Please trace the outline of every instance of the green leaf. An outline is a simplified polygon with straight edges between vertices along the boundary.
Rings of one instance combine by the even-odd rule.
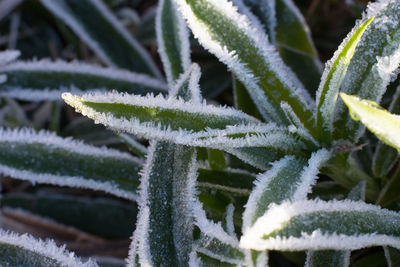
[[[225,156],[223,151],[214,149],[208,149],[208,161],[211,168],[215,170],[222,170],[225,168],[226,164]]]
[[[48,132],[42,131],[37,133],[32,130],[25,129],[19,130],[3,130],[0,131],[0,172],[5,175],[18,179],[27,180],[33,183],[40,183],[71,187],[86,188],[94,190],[100,190],[116,196],[132,200],[136,200],[138,196],[136,192],[139,181],[139,177],[138,173],[142,165],[142,161],[127,154],[111,149],[94,147],[69,139],[64,139]]]
[[[316,182],[319,167],[330,158],[331,153],[324,149],[314,153],[308,161],[304,158],[292,156],[287,156],[280,160],[272,164],[272,168],[266,172],[258,176],[253,190],[246,205],[246,208],[243,214],[243,232],[246,232],[255,223],[257,219],[265,213],[270,205],[274,203],[279,204],[288,199],[293,201],[303,199],[305,199],[310,190],[312,185]]]
[[[72,226],[86,232],[109,239],[128,239],[134,230],[134,224],[137,214],[137,209],[135,204],[131,203],[125,203],[121,201],[112,199],[75,196],[51,193],[42,191],[33,194],[23,193],[19,193],[3,194],[1,202],[2,208],[22,210],[53,220],[64,225]]]
[[[167,88],[164,83],[149,76],[113,68],[105,68],[88,64],[75,62],[69,63],[60,60],[54,62],[47,60],[42,60],[38,61],[20,61],[0,67],[0,74],[7,75],[7,80],[0,84],[0,95],[29,101],[54,100],[59,100],[62,93],[68,91],[77,92],[100,91],[107,91],[116,90],[120,92],[124,92],[144,95],[151,92],[157,94],[166,92]]]
[[[349,200],[324,202],[320,200],[302,200],[291,203],[292,202],[286,202],[280,205],[273,205],[269,209],[263,216],[258,219],[252,228],[244,234],[241,240],[241,247],[259,250],[271,249],[278,250],[290,250],[294,251],[307,249],[312,250],[322,250],[326,249],[343,250],[354,250],[366,247],[373,246],[389,245],[400,249],[400,231],[399,227],[400,219],[400,213],[382,209],[374,205]]]
[[[305,266],[308,267],[319,267],[317,266],[323,267],[327,266],[336,267],[346,267],[350,265],[350,258],[351,250],[315,250],[313,251],[307,251],[307,257]],[[355,200],[365,200],[365,191],[366,185],[365,181],[362,181],[349,192],[347,199]]]
[[[392,203],[400,198],[399,190],[400,186],[400,168],[397,168],[396,171],[390,179],[385,185],[381,191],[376,201],[377,205],[386,206]]]
[[[354,120],[359,120],[372,132],[382,141],[387,144],[397,149],[397,151],[400,151],[400,120],[399,116],[391,114],[386,110],[382,108],[374,102],[366,100],[363,100],[355,96],[352,96],[341,93],[341,96],[343,100],[348,107],[351,115]]]
[[[303,83],[313,96],[320,80],[322,66],[318,58],[317,52],[314,46],[309,29],[301,13],[291,0],[263,0],[259,1],[251,0],[244,0],[244,3],[249,7],[251,12],[257,17],[267,33],[271,42],[275,45],[283,61],[295,72],[297,76]]]
[[[247,18],[239,14],[229,1],[224,0],[216,2],[209,0],[176,0],[193,33],[199,40],[201,44],[228,66],[247,88],[260,113],[267,119],[271,118],[280,123],[289,124],[279,106],[280,101],[287,101],[307,128],[313,129],[312,101],[303,87],[292,72],[285,66],[272,45],[268,44],[267,36],[253,28]]]
[[[234,98],[235,104],[235,108],[240,110],[261,120],[262,120],[262,117],[253,102],[244,85],[237,79],[232,74],[233,86]]]
[[[396,162],[398,158],[398,154],[397,150],[381,142],[379,142],[376,148],[375,152],[373,156],[372,167],[373,173],[378,177],[385,177],[393,167]],[[398,114],[400,113],[400,86],[396,92],[388,109],[391,113]]]
[[[82,262],[72,253],[65,250],[65,247],[57,247],[54,241],[44,241],[36,239],[26,234],[22,235],[18,235],[14,233],[10,233],[0,229],[0,265],[5,266],[37,267],[48,266],[60,266],[95,267],[99,266],[96,263],[90,260],[86,262]]]
[[[326,143],[331,143],[331,135],[333,131],[334,111],[336,106],[336,102],[339,92],[340,87],[345,76],[352,57],[353,57],[356,47],[360,40],[368,25],[373,21],[374,17],[372,17],[350,33],[342,43],[339,48],[335,53],[332,59],[326,65],[317,94],[317,130],[319,135],[319,139]]]
[[[131,136],[127,134],[123,133],[117,133],[118,137],[128,146],[129,150],[138,155],[139,157],[144,158],[147,153],[147,148],[137,141]]]
[[[392,267],[399,266],[400,262],[400,251],[397,249],[396,249],[389,247],[384,247],[384,251],[388,266],[388,267]]]
[[[371,3],[368,7],[361,21],[356,24],[357,27],[374,16],[374,21],[369,25],[359,43],[348,68],[346,76],[341,87],[341,91],[347,94],[357,95],[361,98],[379,102],[387,87],[390,82],[395,79],[400,61],[400,3],[396,0],[390,0],[383,2]],[[345,139],[353,141],[357,141],[363,134],[364,128],[356,122],[352,121],[343,104],[339,104],[335,112],[334,134],[336,139]]]
[[[73,30],[107,65],[120,67],[142,73],[148,73],[162,80],[162,76],[149,54],[120,23],[111,11],[105,6],[101,0],[89,0],[85,1],[67,0],[60,0],[56,1],[50,0],[41,0],[41,3]]]
[[[158,3],[158,7],[156,21],[156,26],[158,50],[161,57],[169,84],[173,84],[178,79],[180,74],[185,72],[190,66],[191,61],[190,58],[190,46],[188,32],[184,21],[181,15],[178,11],[175,2],[172,0],[162,0]]]
[[[188,262],[192,244],[193,217],[192,213],[194,190],[196,175],[196,156],[195,149],[182,146],[178,146],[165,142],[152,142],[150,146],[147,161],[144,167],[141,182],[141,198],[139,202],[140,209],[135,236],[138,241],[139,260],[141,264],[174,266],[184,264]]]
[[[235,264],[237,266],[242,266],[244,261],[245,256],[243,252],[240,248],[222,242],[217,238],[213,238],[202,234],[200,238],[197,242],[195,250],[197,252],[219,261],[225,263]]]
[[[255,178],[255,175],[243,170],[227,168],[223,170],[218,170],[201,167],[198,170],[198,177],[197,179],[199,187],[203,187],[213,189],[220,190],[234,194],[243,195],[249,195],[251,189]]]
[[[307,254],[307,261],[306,259],[305,267],[348,267],[350,263],[350,251],[327,250],[323,250],[325,251],[308,251]]]

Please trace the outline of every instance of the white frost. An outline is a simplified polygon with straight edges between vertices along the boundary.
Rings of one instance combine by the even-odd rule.
[[[97,267],[98,265],[94,262],[90,260],[87,262],[81,262],[79,258],[77,258],[73,252],[70,252],[65,249],[65,245],[61,247],[57,246],[54,241],[50,240],[44,241],[40,239],[36,239],[31,236],[27,234],[19,235],[15,233],[11,233],[0,229],[0,243],[6,244],[24,249],[41,255],[53,259],[61,265],[71,267]]]
[[[0,52],[0,66],[2,66],[7,64],[17,59],[20,55],[21,54],[20,51],[16,50],[8,50]]]

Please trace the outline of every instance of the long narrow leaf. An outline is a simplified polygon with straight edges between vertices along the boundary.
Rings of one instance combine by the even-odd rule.
[[[189,26],[202,45],[215,55],[230,68],[247,88],[253,100],[257,105],[260,112],[268,118],[270,117],[280,123],[288,123],[279,107],[280,100],[288,102],[307,128],[312,128],[313,120],[311,111],[313,104],[303,87],[292,72],[287,68],[277,54],[273,46],[268,43],[267,36],[253,28],[246,17],[238,13],[231,3],[225,0],[221,1],[209,0],[194,1],[174,0],[179,4],[181,12],[188,22]]]
[[[395,164],[398,158],[398,154],[397,150],[381,142],[379,142],[375,150],[373,157],[372,166],[372,170],[376,177],[385,177],[389,172]],[[392,99],[392,101],[388,109],[391,113],[398,114],[400,113],[400,87],[398,87],[396,92]]]
[[[75,62],[69,63],[62,61],[58,61],[52,62],[48,60],[41,60],[39,61],[20,61],[0,67],[0,74],[6,75],[7,79],[4,83],[0,84],[0,95],[31,101],[52,100],[59,100],[63,92],[70,92],[105,91],[117,90],[120,92],[124,92],[144,95],[150,92],[157,94],[166,92],[167,88],[165,84],[155,79],[143,74],[138,74],[123,70],[112,68],[104,68],[88,64]]]
[[[41,3],[66,24],[82,39],[86,42],[105,63],[109,65],[128,69],[139,72],[151,74],[161,79],[163,79],[157,67],[149,54],[130,34],[101,0],[73,1],[75,0],[41,0]]]
[[[388,266],[389,267],[394,267],[399,265],[400,263],[400,251],[397,249],[396,249],[389,247],[384,247],[384,251]]]
[[[156,21],[156,26],[158,50],[162,60],[168,81],[171,84],[180,77],[178,76],[189,68],[191,60],[190,59],[190,44],[186,25],[180,13],[179,13],[173,0],[161,0],[158,5]]]
[[[65,93],[63,97],[66,102],[74,107],[83,114],[111,128],[128,132],[151,139],[163,140],[190,146],[202,146],[214,148],[257,147],[266,147],[281,151],[288,151],[294,153],[315,148],[300,138],[296,128],[279,127],[274,124],[260,125],[256,119],[234,109],[217,107],[183,101],[172,98],[166,99],[161,96],[154,97],[150,96],[143,97],[112,93],[113,94],[93,94],[80,97]]]
[[[65,247],[57,247],[54,241],[46,241],[38,240],[26,234],[22,235],[18,235],[14,233],[10,233],[0,229],[0,265],[5,266],[30,266],[34,267],[49,266],[66,266],[89,267],[95,267],[99,265],[92,261],[82,262],[72,253],[65,250]]]
[[[389,245],[400,249],[400,213],[382,209],[374,205],[349,200],[324,202],[320,200],[303,200],[292,203],[286,202],[280,205],[271,206],[269,210],[261,217],[257,221],[254,225],[241,239],[241,247],[259,250],[271,249],[286,250],[303,250],[307,249],[314,250],[328,249],[343,250],[353,250],[371,246]]]
[[[258,176],[253,190],[249,198],[243,217],[243,231],[244,233],[255,223],[257,219],[265,213],[270,205],[274,203],[279,204],[286,200],[294,201],[304,199],[311,190],[311,186],[316,182],[318,171],[322,164],[329,159],[331,153],[324,149],[314,153],[308,161],[303,158],[292,156],[288,156],[272,164],[272,168],[266,172]]]
[[[317,53],[311,38],[310,31],[301,13],[295,5],[292,0],[244,0],[244,3],[249,7],[251,12],[259,19],[264,29],[268,34],[269,40],[276,46],[279,53],[285,63],[296,73],[298,77],[305,85],[309,92],[315,92],[318,86],[322,67],[319,61]]]
[[[369,5],[361,21],[356,24],[356,28],[364,22],[375,16],[375,19],[366,30],[358,45],[349,67],[341,88],[342,91],[347,94],[355,94],[364,99],[375,101],[379,103],[383,94],[385,93],[387,85],[397,76],[397,71],[400,61],[400,2],[396,0],[386,0],[369,4]],[[335,120],[336,138],[345,138],[353,141],[357,141],[363,133],[364,127],[351,120],[351,119],[343,105],[339,105],[335,115]]]
[[[193,148],[176,147],[172,144],[164,142],[153,142],[149,150],[147,161],[142,174],[140,199],[139,203],[140,207],[140,212],[138,218],[136,233],[135,234],[138,241],[138,252],[140,263],[159,266],[164,264],[170,266],[178,265],[188,261],[191,248],[192,228],[191,216],[193,204],[194,189],[196,174],[196,155]],[[176,157],[183,157],[177,160]]]
[[[374,102],[366,100],[361,100],[359,97],[351,96],[341,93],[341,96],[346,105],[349,107],[350,113],[354,120],[359,120],[372,132],[382,141],[387,144],[397,149],[397,151],[400,151],[400,117],[397,115],[391,114],[382,108]]]
[[[317,105],[317,130],[320,138],[323,142],[328,143],[331,141],[331,136],[333,129],[334,111],[339,92],[340,87],[347,71],[350,61],[354,54],[356,47],[367,27],[375,17],[372,17],[350,33],[338,48],[333,57],[326,65],[316,97]]]
[[[136,191],[139,181],[139,177],[138,173],[142,165],[142,161],[124,153],[115,150],[90,146],[74,140],[61,138],[52,133],[42,131],[37,133],[32,130],[25,129],[19,130],[6,130],[2,129],[0,132],[0,173],[19,179],[30,181],[33,183],[40,183],[71,187],[86,188],[94,190],[100,190],[114,195],[120,197],[132,200],[137,200],[137,195]]]

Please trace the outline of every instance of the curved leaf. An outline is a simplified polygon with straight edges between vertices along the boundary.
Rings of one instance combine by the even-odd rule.
[[[356,47],[360,40],[368,25],[373,21],[374,17],[372,17],[350,33],[338,48],[333,57],[326,65],[316,97],[317,103],[317,129],[320,139],[325,143],[329,143],[331,140],[331,135],[333,131],[334,111],[340,87],[344,78],[351,60],[354,54]]]
[[[46,60],[38,61],[20,61],[0,67],[0,74],[6,75],[7,79],[4,83],[0,84],[0,95],[10,97],[31,101],[52,100],[59,100],[63,92],[109,91],[114,90],[121,92],[133,93],[143,95],[152,92],[156,94],[166,92],[167,88],[166,84],[146,75],[113,68],[105,68],[78,62],[68,63],[60,60],[53,62]]]
[[[364,22],[375,16],[374,21],[369,25],[359,43],[348,68],[346,76],[343,81],[341,89],[343,93],[357,95],[361,98],[379,102],[386,89],[387,85],[397,76],[397,70],[400,63],[400,2],[396,0],[388,0],[370,3],[361,21],[356,23],[356,28]],[[339,104],[335,112],[335,139],[345,139],[353,141],[357,141],[361,136],[365,128],[351,120],[343,104]]]
[[[54,241],[46,241],[38,240],[26,234],[22,235],[18,235],[14,233],[10,233],[0,229],[0,265],[5,266],[30,266],[34,267],[51,266],[66,266],[89,267],[94,267],[99,266],[94,262],[90,261],[86,262],[82,262],[72,253],[65,250],[65,247],[57,247]]]
[[[251,229],[245,233],[241,240],[241,247],[259,250],[271,249],[278,250],[292,250],[292,251],[309,249],[310,250],[332,249],[339,250],[354,250],[366,247],[373,246],[389,245],[400,249],[400,214],[396,212],[383,209],[373,205],[349,200],[324,202],[320,200],[303,200],[291,203],[287,202],[280,205],[273,205],[263,216],[259,218]]]
[[[179,5],[181,12],[188,22],[189,26],[202,45],[215,55],[230,68],[246,87],[262,115],[266,118],[270,117],[280,123],[289,124],[279,108],[280,101],[287,101],[308,129],[312,129],[313,120],[312,109],[312,101],[303,87],[292,72],[287,68],[277,54],[273,46],[268,43],[267,36],[250,26],[248,18],[238,13],[231,3],[225,0],[221,1],[211,0],[175,0]]]
[[[10,176],[17,179],[27,180],[33,183],[41,183],[72,187],[85,188],[107,192],[116,196],[132,200],[137,200],[137,195],[136,191],[139,181],[139,177],[138,173],[142,165],[142,161],[127,154],[115,150],[90,146],[74,140],[61,138],[52,133],[43,131],[37,133],[32,130],[27,129],[15,130],[6,130],[2,129],[0,132],[0,173]]]
[[[101,0],[89,0],[85,1],[67,0],[41,0],[41,3],[66,24],[83,40],[87,43],[90,48],[108,65],[124,68],[143,73],[148,73],[162,80],[162,76],[149,54],[120,23],[114,15]]]
[[[363,100],[355,96],[352,96],[341,93],[341,96],[346,105],[349,107],[350,113],[353,119],[358,121],[359,120],[372,132],[382,141],[387,144],[397,149],[398,153],[400,150],[400,116],[392,114],[382,108],[374,102],[366,100]]]

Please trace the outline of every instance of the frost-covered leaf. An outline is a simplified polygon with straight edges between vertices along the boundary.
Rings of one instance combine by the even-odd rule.
[[[310,31],[301,13],[291,0],[245,0],[243,1],[250,10],[257,18],[268,35],[269,39],[276,47],[283,61],[296,73],[298,77],[304,84],[309,91],[314,93],[318,86],[322,67],[319,61],[317,53],[311,38]],[[238,5],[240,13],[243,9]],[[250,17],[247,13],[243,13]]]
[[[52,193],[44,190],[36,193],[10,193],[2,195],[1,205],[3,209],[10,209],[28,212],[38,215],[44,218],[53,220],[61,224],[74,227],[88,233],[110,239],[122,239],[130,237],[134,229],[134,224],[137,214],[137,208],[135,204],[113,199],[100,197],[96,198],[90,197]]]
[[[84,95],[81,97],[72,95],[64,92],[63,97],[65,101],[86,116],[113,129],[132,133],[145,138],[161,140],[192,146],[201,146],[229,150],[234,148],[249,147],[259,147],[270,148],[281,152],[300,153],[314,148],[316,146],[300,138],[296,128],[290,127],[280,127],[272,123],[262,125],[254,118],[234,109],[187,102],[173,98],[166,99],[161,96],[154,97],[150,96],[143,97],[117,93]]]
[[[180,76],[179,74],[179,78],[175,80],[173,85],[169,88],[169,97],[177,97],[182,99],[186,101],[192,101],[197,104],[201,102],[201,94],[200,90],[199,83],[201,76],[201,71],[199,65],[194,62],[191,66],[187,67],[185,71]]]
[[[238,241],[235,247],[229,244],[222,242],[216,238],[213,238],[202,234],[200,238],[197,242],[196,252],[207,256],[220,262],[234,264],[237,266],[242,266],[244,262],[245,256],[242,250],[237,247]]]
[[[222,170],[224,169],[226,165],[226,161],[224,152],[220,150],[210,148],[209,150],[208,148],[208,159],[209,165],[212,169],[217,170]]]
[[[0,54],[0,66],[6,65],[7,64],[17,59],[20,55],[21,54],[20,51],[16,50],[7,50],[5,51],[1,51]]]
[[[305,266],[308,267],[319,267],[317,266],[323,267],[327,266],[334,267],[346,267],[350,265],[350,258],[351,250],[315,250],[313,251],[307,251],[307,256]],[[366,185],[365,181],[361,182],[350,191],[347,198],[348,199],[356,201],[365,199],[365,193]]]
[[[47,60],[41,60],[39,61],[19,61],[4,66],[0,66],[0,74],[6,75],[7,79],[4,83],[0,84],[0,95],[31,101],[52,100],[59,100],[63,92],[72,92],[107,91],[116,90],[120,92],[124,92],[144,95],[150,92],[157,94],[166,92],[167,88],[166,84],[158,80],[146,75],[113,68],[105,68],[78,62],[73,62],[69,63],[60,60],[54,62]]]
[[[166,74],[168,82],[172,85],[174,81],[178,79],[180,74],[186,71],[190,66],[190,47],[189,38],[186,25],[181,15],[178,11],[175,2],[172,0],[159,0],[156,21],[156,28],[158,48],[159,53],[164,66],[164,70]]]
[[[368,25],[373,21],[374,17],[372,17],[350,33],[348,35],[339,47],[339,48],[335,53],[333,57],[326,65],[324,72],[322,76],[320,85],[318,89],[316,98],[317,104],[317,131],[320,139],[325,143],[330,143],[331,139],[331,135],[333,131],[334,111],[339,92],[340,87],[345,76],[352,57],[353,57],[356,47],[360,40]]]
[[[324,202],[320,200],[301,200],[294,202],[285,202],[279,205],[272,205],[266,213],[258,219],[251,229],[247,231],[241,239],[241,247],[259,250],[271,249],[278,250],[319,250],[323,249],[346,250],[354,250],[366,247],[373,246],[389,245],[400,249],[400,231],[399,229],[400,217],[399,213],[379,208],[378,206],[349,200]]]
[[[314,152],[308,161],[304,158],[292,156],[287,156],[280,160],[272,164],[272,168],[266,172],[257,176],[257,180],[255,182],[255,186],[250,196],[243,214],[243,231],[244,233],[251,228],[258,218],[264,214],[272,203],[279,204],[286,200],[295,201],[305,199],[307,195],[311,190],[311,186],[315,184],[319,170],[322,164],[329,159],[331,153],[324,149]]]
[[[232,81],[233,79],[233,92],[235,108],[240,110],[261,120],[262,120],[262,117],[253,102],[244,85],[237,79],[236,79],[233,74]]]
[[[121,133],[117,133],[118,137],[127,145],[129,149],[140,157],[144,157],[147,153],[147,148],[140,143],[131,136],[129,134]]]
[[[341,96],[343,100],[348,107],[351,115],[354,120],[360,121],[383,142],[397,149],[397,151],[400,151],[400,117],[397,115],[391,114],[386,110],[382,108],[377,104],[373,101],[363,100],[355,96],[352,96],[341,93]]]
[[[255,175],[246,171],[237,169],[233,169],[227,168],[223,170],[215,170],[203,167],[198,168],[198,177],[197,179],[199,187],[211,188],[212,189],[220,190],[240,195],[248,195],[252,187],[253,181],[255,179]]]
[[[139,181],[139,171],[142,165],[142,161],[127,154],[115,150],[90,146],[74,140],[61,138],[52,133],[43,131],[37,133],[30,129],[12,130],[2,129],[0,132],[0,173],[18,179],[26,180],[35,183],[52,184],[62,186],[85,188],[103,191],[116,196],[132,200],[137,200],[137,195],[136,191]]]
[[[308,251],[307,254],[307,259],[305,265],[305,267],[348,267],[350,263],[350,251],[330,250],[325,250],[321,251]]]
[[[385,177],[389,172],[392,168],[396,162],[398,158],[398,154],[397,150],[381,142],[379,142],[376,148],[373,156],[372,165],[372,170],[376,177]],[[389,112],[396,114],[400,114],[400,87],[398,87],[396,92],[388,109]]]
[[[137,248],[134,246],[130,248],[138,251],[140,265],[161,266],[159,265],[172,266],[184,264],[188,262],[192,244],[193,218],[193,207],[195,190],[196,170],[196,154],[194,148],[179,146],[165,142],[153,142],[150,146],[147,161],[142,171],[140,199],[139,202],[140,209],[135,234],[138,244]],[[131,251],[131,255],[136,254]],[[132,261],[131,265],[136,265]]]
[[[202,45],[215,55],[230,68],[246,87],[262,115],[267,118],[271,117],[279,123],[289,124],[279,106],[280,101],[287,101],[307,128],[312,128],[313,116],[311,111],[313,106],[312,101],[303,87],[296,77],[284,63],[277,54],[274,47],[268,43],[267,35],[252,27],[247,17],[240,15],[230,2],[223,0],[203,0],[199,1],[187,0],[174,0],[179,4],[180,10],[188,22],[189,26]]]
[[[41,3],[73,30],[106,64],[132,70],[138,72],[151,74],[161,79],[162,76],[149,54],[133,37],[101,0],[89,0],[85,1],[67,0],[41,0]]]
[[[384,247],[384,251],[388,266],[389,267],[395,267],[400,265],[400,250],[394,248],[388,247]]]
[[[361,21],[356,23],[356,28],[364,22],[373,17],[376,17],[366,30],[361,39],[354,54],[341,88],[344,93],[357,95],[361,98],[379,102],[386,89],[387,85],[397,76],[397,71],[400,61],[400,2],[396,0],[385,0],[377,2],[370,3]],[[355,141],[363,134],[364,127],[356,122],[352,121],[342,103],[338,107],[335,114],[335,134],[337,139],[344,138]]]
[[[44,241],[36,239],[26,234],[22,235],[18,235],[14,233],[7,232],[1,229],[0,230],[0,266],[29,266],[33,267],[52,266],[59,266],[94,267],[99,265],[92,261],[83,262],[72,253],[65,250],[65,246],[61,247],[57,247],[54,241]]]

